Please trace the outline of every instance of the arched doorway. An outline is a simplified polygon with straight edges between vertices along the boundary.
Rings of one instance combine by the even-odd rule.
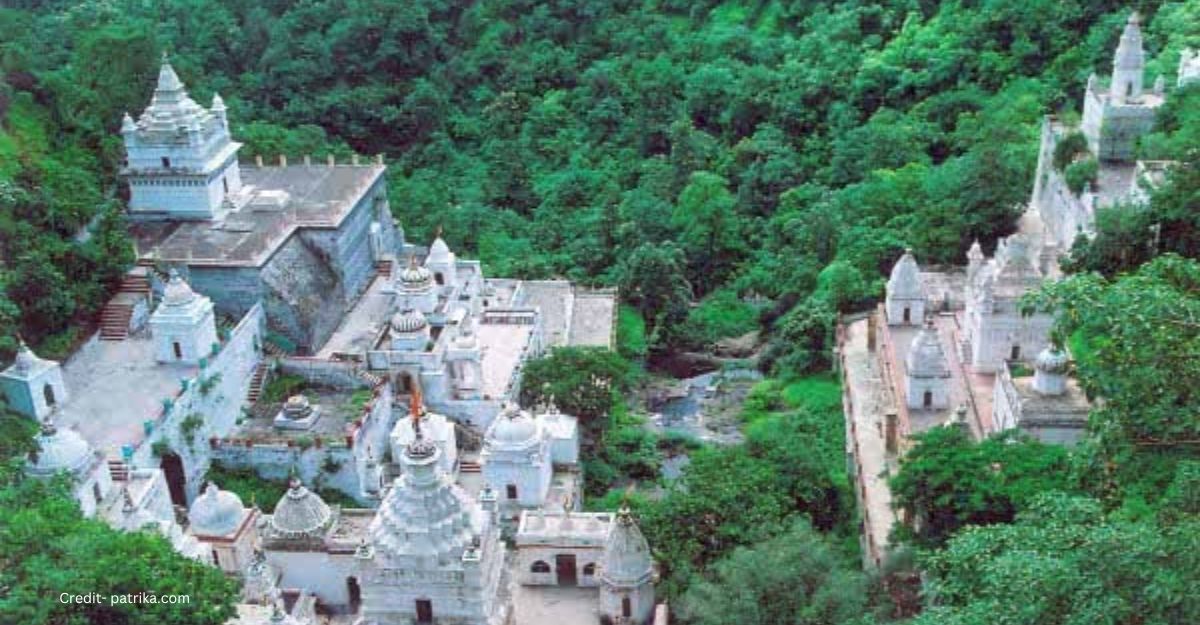
[[[400,392],[403,394],[407,394],[411,392],[413,383],[411,375],[407,372],[401,372],[399,376],[399,382]]]
[[[555,558],[556,566],[556,581],[559,586],[576,586],[578,582],[577,578],[576,559],[575,554],[556,554]]]
[[[186,476],[181,457],[172,451],[161,456],[160,465],[165,477],[173,504],[187,507],[186,484]]]
[[[43,394],[47,407],[54,407],[56,404],[56,399],[53,388],[50,383],[46,383],[43,388]]]

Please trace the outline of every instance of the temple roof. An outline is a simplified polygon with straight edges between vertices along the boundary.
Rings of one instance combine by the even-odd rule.
[[[32,452],[27,460],[27,471],[32,474],[41,476],[52,475],[60,471],[79,472],[86,468],[93,459],[92,449],[81,435],[69,428],[58,428],[50,416],[43,421],[39,434],[35,438],[39,451]]]
[[[906,359],[907,376],[921,378],[949,377],[950,373],[946,357],[936,328],[932,320],[928,320],[923,328],[914,339]]]
[[[652,574],[652,562],[648,544],[627,507],[623,506],[619,511],[605,544],[602,561],[603,565],[602,575],[607,582],[625,585],[640,584]]]
[[[522,447],[537,438],[538,432],[537,424],[529,412],[521,409],[515,403],[508,403],[496,418],[487,434],[485,442],[489,448],[495,448],[506,449],[514,447]]]
[[[177,142],[188,132],[205,132],[214,128],[218,122],[213,115],[190,98],[183,83],[179,78],[164,53],[156,87],[150,103],[136,122],[136,131],[140,140],[156,142]]]
[[[276,506],[270,520],[271,528],[284,536],[295,535],[311,535],[327,528],[332,518],[331,509],[318,495],[309,490],[297,479],[292,479],[288,490]]]
[[[238,530],[245,516],[246,511],[240,498],[234,493],[219,489],[214,483],[209,482],[200,496],[196,498],[189,510],[188,517],[193,534],[199,534],[215,536],[224,536]]]
[[[887,292],[889,297],[908,298],[918,299],[923,297],[920,282],[920,269],[910,249],[906,251],[893,267],[887,285]]]

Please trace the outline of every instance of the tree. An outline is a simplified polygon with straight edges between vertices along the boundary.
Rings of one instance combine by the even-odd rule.
[[[964,429],[954,426],[946,426],[932,429],[916,436],[916,445],[903,456],[898,472],[890,481],[894,507],[908,511],[914,518],[913,524],[902,532],[921,546],[939,546],[965,526],[1007,523],[1039,493],[1049,490],[1064,490],[1070,487],[1068,455],[1062,447],[1043,444],[1014,432],[1006,432],[975,443]]]
[[[67,622],[192,625],[221,625],[233,617],[238,584],[213,566],[179,555],[165,538],[152,531],[117,531],[100,520],[84,518],[71,496],[66,476],[52,483],[28,479],[0,490],[0,587],[5,588],[5,597],[0,603],[0,622],[36,625],[51,625]],[[112,596],[145,594],[188,596],[188,603],[112,603]],[[102,603],[84,605],[59,602],[57,596],[61,593],[97,592],[103,599]]]
[[[732,623],[751,625],[833,625],[857,621],[866,607],[867,583],[864,575],[829,544],[828,540],[803,522],[796,522],[786,532],[766,541],[737,549],[711,566],[707,577],[694,582],[680,600],[680,614],[687,622],[699,625],[725,625]]]
[[[1132,522],[1104,513],[1098,501],[1049,492],[1038,497],[1011,525],[969,528],[952,539],[944,550],[925,553],[921,563],[929,575],[927,610],[914,620],[913,625],[980,625],[1000,623],[1019,625],[1064,625],[1080,623],[1145,624],[1163,625],[1200,622],[1200,599],[1194,591],[1200,584],[1200,552],[1195,547],[1195,539],[1200,533],[1200,521],[1195,516],[1176,525],[1161,525],[1151,520]]]
[[[1103,399],[1094,405],[1089,422],[1090,440],[1081,449],[1081,476],[1095,494],[1114,506],[1133,497],[1152,503],[1158,500],[1174,475],[1176,462],[1196,457],[1195,441],[1200,439],[1200,398],[1194,389],[1200,388],[1200,303],[1200,262],[1168,253],[1145,264],[1134,273],[1109,279],[1093,273],[1079,274],[1049,285],[1028,297],[1028,307],[1051,311],[1056,315],[1055,330],[1060,336],[1069,337],[1080,384],[1089,396]]]
[[[528,361],[522,374],[521,403],[528,407],[553,400],[563,412],[578,417],[583,425],[593,425],[602,417],[609,415],[629,383],[632,375],[629,364],[618,354],[605,347],[555,347],[548,355]]]
[[[683,253],[671,244],[656,245],[647,243],[640,246],[624,260],[619,270],[623,296],[636,307],[650,328],[649,333],[651,344],[663,343],[669,340],[676,326],[686,319],[691,298],[691,289],[685,276],[685,264]]]
[[[745,250],[741,222],[734,210],[735,200],[728,190],[726,180],[710,172],[697,172],[692,174],[688,184],[681,193],[672,216],[672,224],[680,233],[680,242],[687,255],[689,281],[699,294],[707,293],[727,277],[735,262]]]

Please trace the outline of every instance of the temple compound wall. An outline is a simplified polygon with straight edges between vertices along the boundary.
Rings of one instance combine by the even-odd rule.
[[[181,380],[179,391],[172,397],[163,397],[163,411],[156,420],[146,422],[147,436],[130,456],[135,466],[159,466],[164,453],[175,454],[182,462],[187,500],[191,500],[199,493],[202,479],[213,459],[208,438],[226,435],[236,427],[254,370],[260,361],[260,352],[265,325],[264,312],[257,306],[250,309],[222,343],[219,351],[209,358],[195,378]]]

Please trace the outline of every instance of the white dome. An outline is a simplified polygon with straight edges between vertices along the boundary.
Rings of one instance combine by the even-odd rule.
[[[920,282],[920,269],[912,254],[911,250],[907,250],[894,266],[887,284],[887,289],[889,297],[912,298],[918,298],[922,297]]]
[[[627,507],[622,507],[618,513],[605,545],[602,562],[603,566],[602,575],[606,581],[623,585],[631,585],[638,584],[649,578],[652,572],[652,563],[648,544],[634,520]]]
[[[432,275],[430,271],[423,266],[416,264],[414,260],[404,269],[400,273],[398,277],[402,285],[410,288],[419,287],[429,284],[432,280]]]
[[[488,438],[490,442],[506,446],[511,446],[526,443],[537,436],[537,424],[528,412],[519,408],[516,404],[508,403],[497,417]]]
[[[87,467],[92,458],[90,445],[76,431],[66,428],[57,428],[51,419],[47,418],[43,422],[40,433],[35,439],[38,446],[38,451],[31,453],[27,463],[27,470],[33,475],[51,475],[60,471],[78,472]]]
[[[293,479],[287,492],[280,500],[276,506],[270,521],[272,529],[283,534],[308,534],[324,528],[332,518],[330,508],[320,497],[303,486],[299,480]]]
[[[1035,368],[1046,373],[1057,374],[1065,374],[1068,368],[1069,358],[1066,352],[1053,346],[1048,346],[1039,353],[1036,359],[1035,364]]]
[[[413,309],[409,309],[404,311],[399,311],[393,315],[390,322],[391,328],[394,332],[401,333],[415,333],[425,329],[428,324],[424,315],[419,311]]]
[[[170,274],[170,278],[164,292],[163,304],[170,306],[179,306],[187,304],[195,300],[197,296],[187,283],[180,276],[176,270],[172,269]]]
[[[235,493],[221,490],[211,482],[206,485],[204,492],[193,502],[188,514],[190,524],[193,533],[215,536],[224,536],[236,530],[242,523],[245,513],[243,503]]]

